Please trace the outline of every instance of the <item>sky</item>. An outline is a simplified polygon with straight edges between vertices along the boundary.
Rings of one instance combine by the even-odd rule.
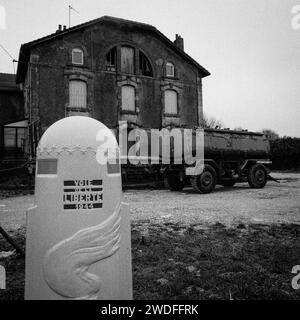
[[[72,12],[71,19],[72,26],[106,15],[147,23],[153,25],[173,41],[176,33],[184,37],[185,51],[210,72],[212,75],[203,79],[203,99],[204,111],[207,116],[221,120],[225,127],[235,128],[240,127],[253,131],[260,131],[265,128],[274,130],[282,136],[293,136],[300,137],[300,0],[130,0],[0,0],[0,44],[4,46],[14,58],[18,59],[20,45],[57,31],[58,24],[68,25],[68,5],[70,4],[80,13]],[[13,64],[10,57],[0,48],[0,72],[13,73],[17,66]]]

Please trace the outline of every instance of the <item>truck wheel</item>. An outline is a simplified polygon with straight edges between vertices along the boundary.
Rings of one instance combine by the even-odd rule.
[[[221,185],[225,187],[233,187],[235,185],[236,181],[234,180],[225,180],[221,182]]]
[[[182,181],[179,173],[169,173],[164,179],[164,181],[165,187],[172,191],[181,191],[184,187],[185,184],[183,179],[183,181]]]
[[[191,183],[194,190],[200,193],[209,193],[213,191],[216,185],[217,179],[217,175],[215,170],[212,166],[207,164],[204,168],[202,174],[195,176],[194,175],[191,179]]]
[[[251,188],[262,188],[266,185],[267,181],[267,173],[266,169],[263,165],[259,164],[255,164],[249,169],[248,176],[248,182]]]

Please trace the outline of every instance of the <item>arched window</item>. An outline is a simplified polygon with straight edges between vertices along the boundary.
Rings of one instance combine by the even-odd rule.
[[[150,63],[148,59],[143,52],[140,51],[139,54],[139,65],[140,73],[145,76],[149,76],[152,77],[153,75],[152,68]]]
[[[136,111],[135,104],[135,89],[134,87],[129,85],[124,85],[126,86],[122,86],[121,92],[122,100],[122,110],[125,111],[129,111],[134,112]]]
[[[82,49],[78,48],[74,48],[72,51],[72,64],[81,65],[83,65],[84,61],[84,54]]]
[[[117,52],[116,47],[113,47],[106,55],[106,70],[111,71],[116,71],[116,54]]]
[[[172,90],[166,90],[164,94],[165,110],[165,114],[170,115],[177,115],[178,113],[178,96],[176,91]]]
[[[121,72],[129,74],[133,74],[135,73],[134,62],[134,49],[131,47],[124,46],[122,47],[121,48]]]
[[[85,82],[84,81],[76,80],[71,80],[69,83],[69,103],[70,101],[69,107],[74,108],[82,109],[86,109],[87,107],[87,86]]]
[[[167,62],[166,65],[166,76],[169,77],[175,77],[175,68],[174,64],[173,64],[169,62]]]

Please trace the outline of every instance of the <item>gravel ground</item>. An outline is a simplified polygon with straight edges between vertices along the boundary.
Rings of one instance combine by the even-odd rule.
[[[250,189],[247,183],[238,184],[232,188],[226,188],[219,186],[212,194],[196,194],[191,187],[179,192],[171,192],[167,190],[130,190],[125,193],[124,197],[127,202],[131,204],[132,220],[144,220],[156,223],[160,221],[174,223],[180,222],[185,225],[192,224],[196,224],[203,225],[219,223],[229,226],[242,223],[246,224],[255,223],[264,224],[289,223],[300,224],[300,173],[273,173],[272,176],[280,180],[280,184],[270,181],[264,189]]]
[[[218,186],[214,193],[203,195],[197,194],[190,187],[180,192],[171,192],[167,190],[153,190],[149,189],[135,190],[128,190],[124,192],[124,201],[130,203],[132,215],[132,221],[136,222],[157,223],[179,223],[183,225],[199,225],[200,228],[212,224],[221,223],[227,226],[236,225],[242,223],[247,225],[251,223],[264,224],[291,223],[300,224],[300,173],[274,173],[271,175],[280,180],[280,184],[270,181],[264,189],[250,189],[247,184],[238,184],[232,188],[224,188]],[[34,195],[27,195],[0,199],[0,225],[8,231],[16,230],[26,224],[26,210],[34,205]]]

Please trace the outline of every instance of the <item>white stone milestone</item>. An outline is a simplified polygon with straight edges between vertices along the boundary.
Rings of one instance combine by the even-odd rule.
[[[27,212],[26,268],[25,299],[41,299],[46,300],[57,299],[94,299],[105,300],[132,299],[131,243],[129,215],[129,206],[122,203],[121,173],[119,161],[119,151],[117,142],[112,132],[100,122],[92,118],[75,116],[63,119],[55,123],[46,131],[42,137],[37,150],[37,158],[35,186],[35,196],[36,206]]]

